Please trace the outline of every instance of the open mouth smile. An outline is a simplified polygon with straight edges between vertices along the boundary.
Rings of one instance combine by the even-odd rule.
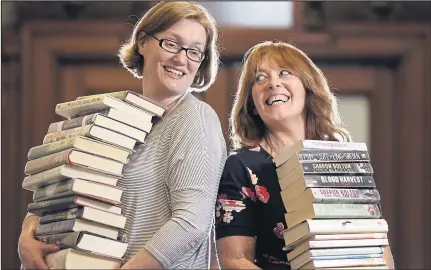
[[[182,77],[186,74],[183,71],[169,67],[163,67],[165,71],[169,72],[171,74],[176,76],[177,77]]]
[[[290,100],[290,97],[285,95],[276,95],[268,98],[265,103],[270,106],[276,104],[286,103],[286,102]]]

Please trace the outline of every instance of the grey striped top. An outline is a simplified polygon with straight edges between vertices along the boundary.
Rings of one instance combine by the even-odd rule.
[[[126,256],[127,260],[143,248],[149,251],[165,268],[198,269],[204,269],[209,267],[210,260],[213,223],[214,208],[219,182],[226,157],[226,146],[217,114],[209,105],[199,100],[191,94],[187,94],[178,106],[173,109],[164,119],[155,125],[146,139],[146,143],[138,147],[123,171],[123,176],[118,185],[124,188],[122,199],[123,207],[122,214],[127,217],[126,227],[123,232],[129,240],[129,246]]]

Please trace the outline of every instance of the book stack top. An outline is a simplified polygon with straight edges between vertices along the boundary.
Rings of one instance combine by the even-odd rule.
[[[127,239],[120,231],[125,228],[126,219],[121,213],[121,198],[123,190],[116,183],[122,176],[122,170],[136,146],[145,142],[145,138],[151,130],[153,117],[163,117],[164,107],[137,93],[128,90],[118,92],[79,97],[75,100],[57,104],[55,113],[68,119],[50,124],[41,145],[33,146],[28,153],[28,161],[24,170],[26,176],[23,181],[22,188],[33,192],[33,201],[28,206],[27,211],[41,216],[40,223],[34,232],[36,239],[46,243],[55,243],[60,245],[61,250],[44,257],[50,269],[118,269],[127,250]]]
[[[388,224],[382,217],[380,203],[381,199],[374,180],[374,170],[371,164],[369,152],[365,143],[357,142],[342,142],[311,140],[301,140],[281,153],[273,159],[281,189],[281,197],[286,210],[285,219],[288,228],[283,233],[285,244],[284,249],[288,251],[287,257],[292,269],[325,269],[345,267],[356,269],[387,269],[383,254],[383,248],[389,244],[387,238]]]

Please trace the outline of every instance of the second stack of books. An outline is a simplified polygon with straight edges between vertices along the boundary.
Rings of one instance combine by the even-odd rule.
[[[46,243],[60,244],[61,250],[47,255],[45,259],[49,269],[118,269],[127,249],[127,240],[119,231],[125,227],[126,219],[121,213],[121,198],[123,190],[116,184],[122,175],[122,171],[136,145],[144,142],[147,135],[151,130],[153,117],[163,117],[164,107],[132,91],[122,91],[113,93],[79,97],[75,100],[58,104],[55,109],[55,113],[69,119],[59,122],[51,123],[41,145],[31,148],[28,153],[28,161],[24,171],[27,175],[22,184],[23,188],[33,192],[33,202],[28,205],[28,212],[40,215],[40,224],[35,231],[35,237]]]
[[[292,269],[338,269],[342,268],[357,269],[387,269],[383,254],[383,248],[388,245],[388,224],[382,217],[380,206],[380,195],[376,187],[367,147],[365,143],[321,141],[315,140],[302,140],[273,158],[281,189],[281,195],[286,211],[285,218],[288,229],[283,232],[285,243],[285,248],[288,252],[287,257]]]

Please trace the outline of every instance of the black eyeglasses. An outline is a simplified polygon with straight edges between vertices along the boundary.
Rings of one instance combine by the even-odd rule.
[[[159,41],[159,46],[163,49],[171,53],[179,54],[183,49],[184,51],[185,49],[187,58],[195,62],[201,62],[205,59],[206,55],[206,54],[198,50],[194,49],[186,48],[182,46],[176,42],[168,39],[159,39],[153,35],[151,34],[147,34],[150,36]]]

